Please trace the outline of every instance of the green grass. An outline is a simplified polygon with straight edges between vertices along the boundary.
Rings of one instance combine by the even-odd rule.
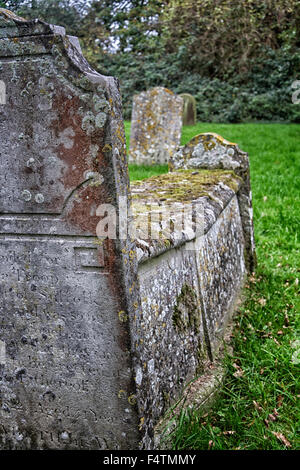
[[[213,408],[206,414],[191,412],[186,415],[181,415],[172,437],[174,449],[296,449],[300,448],[299,434],[300,430],[299,407],[300,332],[299,315],[299,255],[300,169],[300,126],[288,124],[201,124],[183,129],[182,144],[198,133],[210,131],[218,133],[228,140],[238,143],[241,149],[247,151],[250,157],[254,212],[255,235],[257,247],[258,263],[255,275],[250,277],[245,290],[245,302],[235,318],[235,328],[232,340],[234,355],[227,354],[225,361],[226,373],[224,386]],[[140,175],[136,168],[130,167],[131,179],[145,178],[148,169],[142,168]],[[127,122],[127,136],[130,129]],[[294,343],[298,340],[298,348]]]

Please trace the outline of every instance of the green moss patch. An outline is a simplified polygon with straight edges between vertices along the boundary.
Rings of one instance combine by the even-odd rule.
[[[133,182],[131,185],[132,196],[134,200],[139,199],[147,199],[157,201],[181,202],[194,200],[204,196],[210,197],[210,193],[218,183],[222,183],[227,186],[235,192],[239,189],[242,180],[232,171],[226,170],[203,170],[205,169],[193,170],[182,170],[161,175],[151,177],[146,180]]]

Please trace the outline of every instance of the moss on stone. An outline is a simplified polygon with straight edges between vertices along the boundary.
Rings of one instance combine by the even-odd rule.
[[[203,169],[199,170],[190,169],[188,170],[182,170],[152,177],[146,180],[133,182],[131,185],[133,200],[140,199],[144,199],[175,202],[181,202],[195,200],[201,197],[211,197],[210,192],[217,183],[223,183],[235,192],[237,192],[240,186],[242,180],[232,170],[207,170]]]

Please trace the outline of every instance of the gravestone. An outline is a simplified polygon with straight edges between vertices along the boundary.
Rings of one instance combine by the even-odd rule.
[[[183,125],[195,125],[196,123],[196,100],[191,94],[185,93],[179,95],[183,100],[184,101],[183,112]]]
[[[154,427],[169,405],[177,401],[189,380],[206,370],[208,362],[214,359],[246,274],[246,266],[253,264],[254,250],[248,155],[214,133],[197,136],[171,156],[170,173],[129,185],[125,140],[120,96],[116,80],[94,72],[83,58],[77,38],[66,36],[64,29],[37,20],[28,21],[0,8],[0,80],[4,85],[4,99],[0,106],[0,290],[2,302],[0,306],[0,449],[153,449]],[[107,213],[113,209],[117,212],[110,220],[110,237],[101,232]],[[141,235],[150,218],[157,236]],[[184,227],[177,223],[186,209],[191,216]],[[199,231],[190,230],[199,217],[201,222]],[[170,97],[172,110],[175,95],[164,90]],[[159,107],[161,93],[159,89],[155,95]],[[173,141],[158,151],[172,148]],[[132,225],[137,227],[136,235],[132,236]],[[182,109],[175,97],[181,119]],[[129,188],[133,204],[129,207]],[[170,118],[166,107],[165,117]]]
[[[137,448],[139,437],[134,381],[131,363],[129,325],[123,318],[136,311],[134,287],[129,298],[125,279],[132,285],[132,262],[128,254],[131,249],[127,241],[106,240],[102,243],[96,236],[96,229],[100,219],[96,212],[99,205],[114,202],[118,208],[117,194],[126,196],[129,183],[126,164],[125,141],[119,92],[114,78],[101,76],[91,69],[81,54],[78,39],[65,35],[65,29],[36,20],[28,21],[0,8],[0,79],[6,89],[6,102],[0,104],[0,155],[1,167],[0,182],[0,277],[1,281],[0,332],[0,375],[1,397],[0,420],[0,449],[98,449]]]
[[[6,87],[4,82],[2,81],[0,81],[0,105],[2,105],[6,103]]]
[[[251,273],[255,269],[256,261],[253,221],[252,196],[250,181],[250,167],[248,153],[241,151],[236,143],[232,143],[215,133],[203,133],[192,138],[186,145],[181,147],[172,156],[169,162],[169,171],[177,171],[181,169],[192,169],[196,170],[203,169],[214,170],[218,169],[229,170],[233,170],[236,175],[240,177],[243,183],[237,194],[240,214],[245,242],[245,253],[244,253],[247,270]]]
[[[152,165],[153,164],[163,164],[167,163],[171,155],[180,144],[182,123],[182,118],[183,100],[167,88],[157,87],[134,96],[133,105],[131,125],[131,131],[129,157],[129,163]]]

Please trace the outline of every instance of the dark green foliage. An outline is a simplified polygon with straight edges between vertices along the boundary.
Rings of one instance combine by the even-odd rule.
[[[112,34],[122,42],[117,53],[99,54],[99,60],[95,60],[94,65],[104,72],[117,76],[120,80],[124,106],[124,117],[130,120],[131,114],[132,96],[136,93],[157,86],[164,86],[178,93],[189,93],[196,97],[197,104],[197,117],[199,121],[216,122],[240,122],[252,120],[300,122],[300,106],[292,103],[292,83],[299,77],[300,67],[300,45],[299,41],[300,25],[300,9],[299,2],[292,0],[250,0],[246,1],[236,0],[174,0],[170,2],[161,2],[153,0],[138,0],[131,2],[125,12],[123,0],[119,0],[115,3],[119,15],[122,11],[122,20],[119,27]],[[124,27],[127,32],[126,45],[124,41]],[[107,29],[111,28],[111,19],[106,24]]]

